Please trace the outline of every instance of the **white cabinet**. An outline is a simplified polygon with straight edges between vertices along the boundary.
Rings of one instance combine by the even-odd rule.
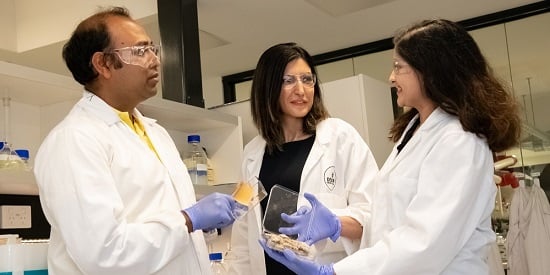
[[[322,84],[323,100],[331,116],[343,119],[355,127],[360,134],[367,143],[373,154],[379,167],[381,167],[391,152],[393,144],[387,137],[391,126],[394,120],[390,89],[388,84],[365,75],[360,74],[355,76],[329,82]]]
[[[81,96],[83,88],[70,77],[0,61],[0,97],[11,97],[11,103],[9,109],[9,141],[17,148],[25,147],[29,149],[31,154],[31,166],[38,147],[49,130],[60,121]],[[207,150],[216,172],[216,183],[224,183],[237,182],[239,178],[240,164],[243,146],[241,121],[239,117],[154,97],[141,104],[137,107],[144,115],[157,119],[158,123],[166,128],[180,150],[187,141],[187,134],[196,133],[201,134],[201,142]],[[0,194],[37,194],[36,186],[31,172],[0,171]],[[0,130],[0,139],[4,138],[4,122]],[[4,110],[0,115],[0,122],[5,120],[6,114]]]

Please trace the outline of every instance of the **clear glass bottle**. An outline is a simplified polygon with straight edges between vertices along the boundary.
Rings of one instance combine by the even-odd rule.
[[[192,183],[198,185],[208,185],[207,168],[207,159],[206,154],[201,145],[200,140],[200,135],[188,135],[188,144],[187,149],[184,156],[184,162],[187,167]]]
[[[212,274],[217,275],[223,275],[227,273],[227,272],[222,262],[223,258],[222,255],[223,254],[219,252],[217,253],[210,253],[209,256],[210,261],[211,265]]]

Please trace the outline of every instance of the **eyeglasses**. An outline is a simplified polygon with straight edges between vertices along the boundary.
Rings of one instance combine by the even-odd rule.
[[[160,45],[141,45],[139,46],[133,46],[120,48],[109,51],[103,53],[115,53],[120,59],[123,63],[131,65],[136,65],[141,66],[146,68],[150,63],[152,61],[150,57],[146,55],[147,51],[153,53],[155,58],[159,59]]]
[[[409,73],[411,72],[411,68],[410,65],[404,62],[396,61],[393,62],[392,72],[396,75]]]
[[[288,90],[292,89],[296,86],[298,82],[301,82],[304,87],[310,88],[314,87],[314,86],[316,82],[316,77],[314,74],[308,73],[310,74],[290,75],[284,75],[283,77],[283,81],[282,88],[286,90]]]

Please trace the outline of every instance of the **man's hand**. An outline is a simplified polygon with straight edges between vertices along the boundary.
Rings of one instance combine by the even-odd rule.
[[[192,231],[201,229],[208,230],[227,226],[234,222],[234,217],[232,213],[234,207],[235,201],[231,196],[219,193],[212,193],[202,198],[194,205],[184,210],[183,210],[187,215],[191,221],[192,227]]]

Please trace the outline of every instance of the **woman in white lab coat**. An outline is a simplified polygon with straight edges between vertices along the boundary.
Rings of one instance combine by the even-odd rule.
[[[279,253],[264,246],[266,252],[298,274],[385,274],[489,274],[487,259],[489,245],[496,240],[491,225],[491,215],[495,202],[496,187],[493,181],[493,162],[492,151],[499,152],[517,144],[520,132],[517,103],[493,74],[472,37],[457,24],[444,19],[422,21],[398,33],[394,38],[393,69],[389,78],[398,95],[397,102],[399,106],[411,108],[396,120],[390,132],[391,139],[397,143],[392,152],[376,177],[371,192],[371,218],[363,232],[362,249],[335,264],[321,265],[296,256],[289,250]],[[322,206],[299,214],[300,219],[318,224],[324,224],[317,218]]]
[[[311,57],[304,49],[293,43],[274,45],[264,52],[260,58],[255,71],[251,94],[252,116],[260,134],[245,146],[242,167],[242,175],[244,179],[259,177],[268,192],[273,184],[279,184],[302,194],[306,192],[313,193],[338,217],[334,224],[340,227],[338,234],[332,234],[332,241],[323,241],[317,244],[317,262],[325,263],[338,260],[359,248],[363,222],[370,219],[366,210],[369,202],[367,195],[366,188],[379,169],[369,148],[355,129],[349,124],[340,119],[328,118],[328,113],[323,104],[314,66]],[[230,269],[233,274],[266,274],[266,266],[268,274],[288,274],[288,270],[282,266],[270,265],[278,263],[267,258],[264,265],[264,253],[257,241],[262,231],[261,221],[262,210],[258,205],[248,215],[234,224],[232,231],[231,249],[234,254]],[[298,205],[304,205],[308,202],[299,200]]]

